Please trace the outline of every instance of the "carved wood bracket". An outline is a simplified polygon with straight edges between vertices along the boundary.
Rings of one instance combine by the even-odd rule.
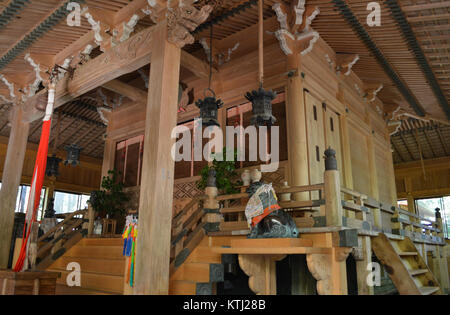
[[[280,43],[281,48],[286,55],[290,55],[296,53],[300,53],[301,55],[305,55],[311,51],[315,43],[319,38],[319,33],[311,28],[311,23],[320,12],[319,7],[305,6],[306,0],[295,0],[289,5],[282,3],[276,3],[271,7],[276,13],[280,25],[280,29],[274,33]]]
[[[256,295],[276,295],[276,267],[275,262],[283,259],[287,256],[282,254],[278,255],[254,255],[240,254],[238,258],[239,264],[242,269],[249,277],[249,287]]]
[[[327,295],[336,294],[340,289],[336,287],[336,283],[340,283],[339,278],[347,275],[342,275],[341,269],[336,267],[341,263],[345,263],[346,259],[352,250],[352,247],[335,247],[331,254],[307,254],[307,264],[310,272],[317,281],[317,292],[321,295]]]

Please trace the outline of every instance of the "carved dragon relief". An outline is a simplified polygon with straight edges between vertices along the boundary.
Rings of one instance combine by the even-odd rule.
[[[205,5],[200,10],[193,6],[194,0],[180,0],[178,6],[174,8],[168,8],[167,16],[168,30],[168,41],[176,45],[181,48],[187,44],[192,44],[196,41],[190,32],[195,30],[197,26],[206,21],[213,9],[213,7],[209,5]]]
[[[305,7],[305,0],[295,0],[289,5],[282,3],[275,3],[272,7],[276,14],[280,25],[280,29],[274,33],[280,43],[281,48],[287,56],[299,51],[301,55],[305,55],[311,51],[315,43],[319,38],[319,33],[311,28],[311,23],[320,12],[319,7]]]

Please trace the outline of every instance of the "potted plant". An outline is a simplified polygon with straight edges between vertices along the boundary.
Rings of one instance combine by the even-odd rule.
[[[238,175],[236,171],[235,163],[237,159],[237,150],[234,151],[233,160],[228,162],[226,159],[226,155],[227,150],[225,148],[221,153],[217,153],[213,154],[213,158],[212,165],[208,165],[203,168],[200,172],[201,179],[197,182],[197,186],[200,190],[204,190],[206,188],[209,171],[212,167],[216,173],[216,182],[219,194],[233,194],[239,192],[238,187],[242,183],[239,181],[234,181]],[[219,156],[222,156],[222,159],[217,160]]]
[[[126,204],[130,198],[123,190],[123,184],[118,179],[119,172],[115,170],[108,171],[108,176],[103,177],[101,186],[101,190],[91,192],[91,196],[89,201],[96,213],[102,218],[109,218],[118,220],[118,228],[120,228],[120,223],[124,220],[126,212]]]

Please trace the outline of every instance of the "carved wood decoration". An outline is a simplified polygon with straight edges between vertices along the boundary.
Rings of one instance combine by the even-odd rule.
[[[346,280],[343,284],[341,279],[343,270],[340,268],[341,264],[345,264],[346,259],[352,250],[352,247],[334,247],[331,254],[307,254],[307,264],[310,272],[317,281],[317,291],[319,295],[342,294],[343,286],[345,286],[344,290],[346,291]]]
[[[179,5],[175,8],[168,8],[167,18],[168,24],[168,41],[181,48],[188,44],[192,44],[196,41],[190,32],[195,30],[197,26],[206,21],[213,9],[213,7],[209,5],[205,5],[199,10],[193,5],[194,1],[192,0],[179,1]]]
[[[365,96],[368,101],[371,102],[375,101],[377,95],[381,90],[383,88],[383,84],[379,83],[375,83],[377,84],[366,84],[366,96]]]
[[[307,264],[309,270],[313,276],[317,281],[317,291],[319,295],[327,295],[331,294],[331,255],[327,254],[307,254]]]
[[[276,3],[271,7],[276,13],[280,25],[280,29],[274,33],[280,43],[281,48],[286,55],[290,55],[294,53],[300,53],[301,55],[305,55],[311,51],[315,43],[319,37],[319,33],[311,28],[311,23],[320,12],[319,7],[305,6],[306,0],[295,0],[289,5],[282,3]]]
[[[359,55],[355,54],[336,54],[336,71],[338,74],[342,73],[347,76],[351,73],[351,70],[353,66],[359,59]]]
[[[276,266],[275,262],[284,259],[287,255],[252,255],[240,254],[238,257],[239,264],[242,269],[249,277],[249,288],[257,295],[276,295],[277,292],[276,287]]]

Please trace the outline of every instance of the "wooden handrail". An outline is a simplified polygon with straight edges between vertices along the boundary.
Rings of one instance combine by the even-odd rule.
[[[68,221],[74,217],[74,216],[87,213],[87,210],[85,209],[83,210],[79,210],[72,213],[67,216],[66,217],[66,218],[54,227],[52,228],[44,234],[38,239],[38,242],[40,242],[44,240],[67,223],[67,221]]]
[[[180,221],[192,207],[202,200],[206,199],[207,198],[203,195],[201,196],[197,196],[192,199],[187,205],[186,204],[182,210],[181,210],[173,217],[172,222],[172,227],[176,227],[180,222]]]
[[[276,193],[291,193],[308,192],[312,191],[323,190],[324,189],[324,185],[323,183],[321,184],[310,185],[300,186],[293,186],[286,188],[281,187],[281,188],[276,189]]]

